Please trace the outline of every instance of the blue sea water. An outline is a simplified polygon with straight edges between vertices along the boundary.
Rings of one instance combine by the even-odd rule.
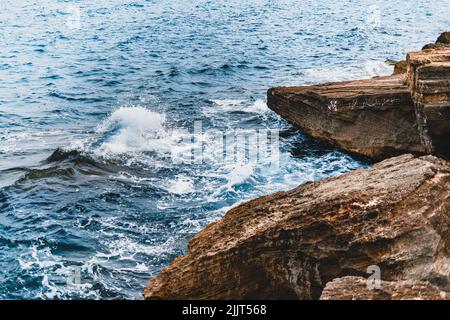
[[[0,0],[0,299],[115,299],[119,298],[140,299],[147,281],[178,255],[185,253],[189,239],[209,223],[220,218],[227,209],[243,201],[276,191],[289,189],[301,183],[339,174],[368,164],[321,142],[308,138],[266,108],[265,93],[270,86],[316,83],[326,81],[353,79],[391,73],[393,67],[384,61],[403,59],[407,50],[417,50],[434,39],[449,26],[450,4],[449,0],[425,1],[369,1],[279,0],[218,1],[196,0],[187,2],[158,0],[60,1]],[[264,161],[253,164],[175,163],[170,155],[183,131],[192,131],[195,121],[201,121],[204,129],[229,133],[237,130],[280,129],[280,148],[279,167],[275,169]]]

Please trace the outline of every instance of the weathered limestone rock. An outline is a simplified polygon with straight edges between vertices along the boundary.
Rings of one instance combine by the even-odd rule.
[[[443,48],[425,50],[418,52],[410,52],[407,57],[408,66],[407,75],[407,80],[414,103],[420,136],[422,143],[425,147],[427,152],[450,158],[450,46]]]
[[[271,88],[268,92],[267,99],[269,107],[291,123],[302,129],[308,134],[335,144],[346,150],[377,159],[381,159],[405,153],[432,153],[450,160],[450,48],[449,39],[450,31],[441,35],[436,43],[425,46],[422,51],[408,53],[406,62],[401,61],[395,65],[394,75],[386,77],[377,77],[373,79],[308,86]]]
[[[443,49],[448,48],[449,45],[444,43],[432,43],[425,45],[422,49],[422,50],[435,49]]]
[[[320,298],[322,300],[446,300],[450,299],[450,295],[427,282],[421,281],[412,281],[412,280],[389,282],[390,281],[381,281],[380,288],[374,288],[370,289],[367,285],[367,278],[348,276],[341,278],[335,279],[327,284]]]
[[[425,281],[445,292],[450,290],[450,163],[431,156],[415,158],[411,155],[404,155],[380,162],[369,169],[361,169],[337,177],[304,184],[290,191],[277,193],[244,203],[232,209],[220,220],[211,224],[190,241],[187,255],[177,258],[156,277],[149,282],[144,294],[146,299],[318,299],[327,283],[334,279],[350,275],[366,277],[367,266],[376,265],[380,267],[383,281]]]
[[[407,83],[409,86],[411,94],[415,92],[418,78],[417,69],[431,63],[435,63],[450,62],[450,46],[443,46],[442,48],[434,49],[428,49],[420,51],[414,52],[409,52],[406,59],[407,63]]]
[[[426,45],[422,48],[422,50],[431,49],[436,49],[445,48],[445,47],[450,45],[450,32],[448,31],[444,32],[438,37],[438,38],[435,43],[431,43]]]
[[[394,68],[394,70],[393,75],[401,74],[405,74],[407,71],[407,64],[406,60],[402,60],[395,63]]]
[[[365,80],[331,83],[313,86],[269,88],[267,99],[269,107],[288,121],[301,128],[308,134],[314,137],[323,139],[335,144],[346,150],[365,155],[376,159],[380,159],[409,152],[420,153],[425,151],[418,134],[414,106],[408,88],[405,84],[405,76],[401,74],[393,76],[379,77]]]
[[[443,32],[438,38],[436,42],[437,43],[450,44],[450,31],[445,31],[447,32]]]

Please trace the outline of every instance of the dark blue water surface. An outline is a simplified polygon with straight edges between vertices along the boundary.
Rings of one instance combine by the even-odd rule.
[[[435,40],[439,32],[449,27],[450,1],[342,1],[335,3],[321,0],[289,1],[173,1],[155,0],[63,1],[1,0],[0,8],[0,298],[64,299],[69,298],[141,298],[146,282],[175,257],[185,252],[188,240],[209,223],[221,217],[228,208],[242,201],[366,165],[343,152],[306,137],[268,110],[265,103],[265,92],[270,86],[314,83],[323,81],[358,78],[390,73],[393,67],[384,61],[403,58],[407,50],[418,49],[424,44]],[[253,164],[175,163],[170,154],[186,130],[191,132],[195,120],[202,121],[203,128],[228,133],[241,129],[280,129],[280,167],[274,168],[264,161]]]

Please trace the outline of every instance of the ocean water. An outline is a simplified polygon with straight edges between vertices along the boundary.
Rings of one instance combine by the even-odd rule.
[[[304,182],[335,175],[369,164],[335,148],[305,136],[269,110],[265,102],[266,89],[276,85],[293,85],[360,78],[391,73],[393,67],[385,61],[403,59],[407,50],[416,50],[436,39],[439,33],[449,27],[450,5],[449,0],[425,1],[310,1],[174,1],[154,0],[64,1],[0,0],[0,298],[17,299],[140,299],[147,281],[178,255],[185,253],[189,239],[211,222],[217,220],[231,207],[243,201],[280,190],[286,190]],[[172,152],[180,147],[180,141],[194,130],[195,122],[201,122],[203,129],[229,134],[241,130],[279,130],[279,164],[274,168],[272,161],[220,163],[211,162],[185,163],[174,161]],[[208,155],[223,151],[209,145]]]

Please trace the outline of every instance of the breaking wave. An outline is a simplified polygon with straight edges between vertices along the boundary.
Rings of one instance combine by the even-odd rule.
[[[98,147],[97,152],[102,155],[119,154],[130,152],[136,152],[156,150],[160,150],[167,145],[165,140],[169,134],[164,127],[164,123],[165,119],[164,115],[154,112],[140,106],[133,106],[129,107],[121,107],[113,112],[110,116],[99,125],[96,130],[96,134],[108,135],[103,143]]]

